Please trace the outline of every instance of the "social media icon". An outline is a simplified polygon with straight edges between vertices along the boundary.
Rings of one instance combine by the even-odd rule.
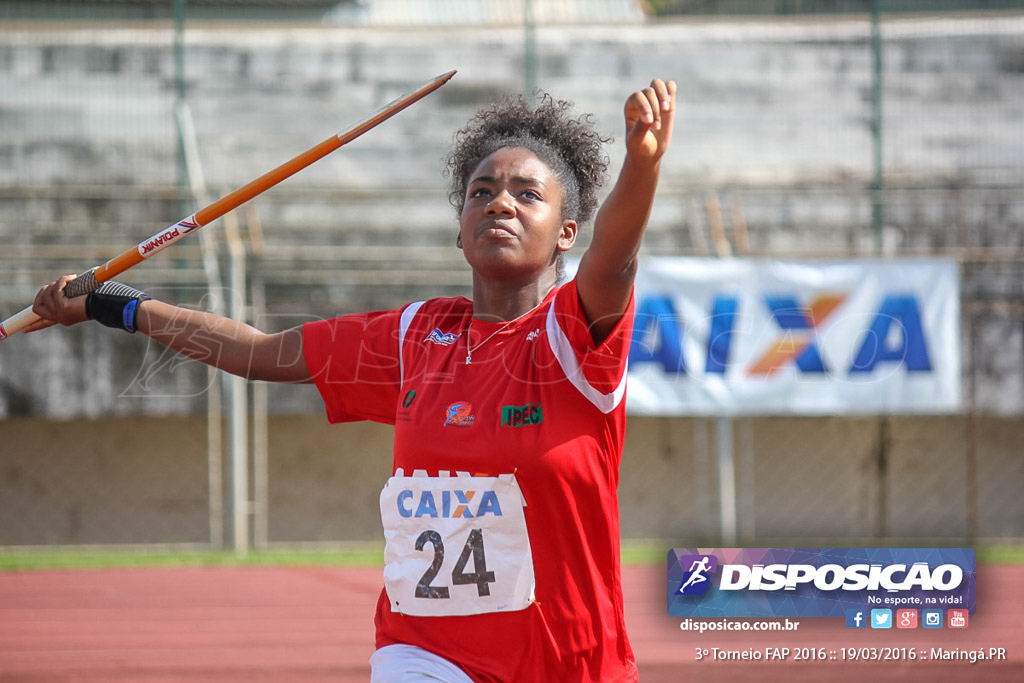
[[[878,629],[892,629],[892,611],[889,609],[871,609],[871,627]]]
[[[846,624],[847,628],[867,628],[867,614],[866,610],[860,609],[846,609]]]
[[[966,610],[952,609],[948,611],[948,627],[952,629],[962,629],[968,627],[968,611]]]
[[[939,609],[927,609],[922,611],[922,624],[924,628],[943,628],[943,612]]]
[[[896,614],[896,627],[903,629],[912,629],[917,628],[918,620],[918,613],[916,609],[899,609]]]

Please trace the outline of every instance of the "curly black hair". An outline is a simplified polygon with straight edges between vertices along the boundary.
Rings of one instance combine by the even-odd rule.
[[[456,132],[444,173],[450,177],[449,200],[457,213],[461,214],[465,201],[469,176],[482,160],[499,149],[513,147],[528,148],[556,174],[563,189],[562,219],[575,221],[582,226],[592,218],[598,204],[597,192],[606,179],[608,160],[602,146],[612,140],[594,131],[593,117],[589,114],[572,116],[572,102],[554,99],[544,92],[535,106],[525,95],[506,95],[489,107],[479,110],[464,128]]]

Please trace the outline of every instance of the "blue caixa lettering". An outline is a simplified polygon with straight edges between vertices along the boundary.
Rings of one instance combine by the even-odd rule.
[[[450,518],[464,518],[481,517],[489,514],[498,517],[503,516],[498,496],[495,491],[451,490],[430,491],[426,490],[417,493],[406,488],[397,495],[397,510],[400,516],[407,518],[413,517]]]
[[[858,341],[852,363],[846,372],[851,375],[872,372],[881,365],[900,364],[910,373],[931,372],[932,368],[925,331],[922,323],[919,302],[915,296],[907,294],[889,294],[883,298]],[[688,371],[683,354],[685,322],[677,311],[670,295],[656,294],[639,299],[636,309],[636,318],[628,360],[634,367],[646,363],[656,364],[668,375],[687,375]],[[816,329],[812,315],[793,296],[774,294],[763,298],[763,302],[779,329],[786,333],[808,333],[807,345],[792,357],[792,363],[803,374],[824,374],[829,372],[811,333]],[[710,300],[708,339],[705,344],[704,373],[724,375],[730,362],[740,304],[737,296],[717,295]]]

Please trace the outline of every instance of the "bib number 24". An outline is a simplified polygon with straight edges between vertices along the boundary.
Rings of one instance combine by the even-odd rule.
[[[490,584],[496,581],[494,572],[487,570],[482,529],[472,529],[469,534],[460,556],[451,573],[451,581],[453,585],[476,585],[478,596],[490,596]],[[424,551],[428,544],[433,548],[433,562],[417,583],[414,597],[432,599],[450,599],[450,589],[445,585],[432,585],[444,562],[445,548],[441,535],[436,530],[425,530],[417,538],[415,544],[416,551]],[[466,571],[471,558],[473,563],[473,572]]]
[[[514,476],[485,477],[459,476],[406,476],[396,473],[381,491],[381,510],[385,541],[384,583],[392,610],[413,616],[434,617],[469,615],[521,610],[533,603],[535,579],[522,495]]]

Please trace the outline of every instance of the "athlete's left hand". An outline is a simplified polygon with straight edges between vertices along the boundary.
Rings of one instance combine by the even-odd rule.
[[[626,128],[626,141],[627,154],[638,160],[658,161],[668,148],[671,140],[676,103],[676,82],[654,79],[647,88],[632,93],[627,100],[624,109]]]

